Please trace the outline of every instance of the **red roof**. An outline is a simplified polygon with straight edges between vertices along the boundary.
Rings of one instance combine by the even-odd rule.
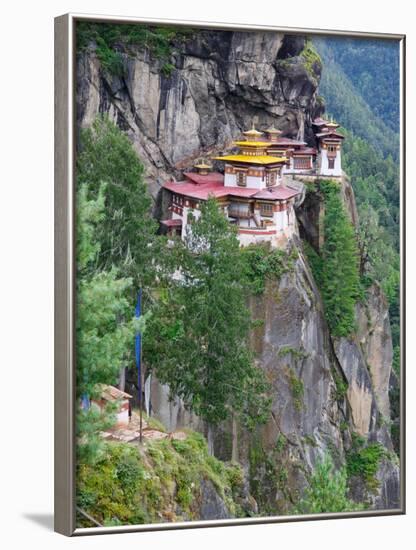
[[[166,182],[163,187],[174,193],[197,199],[206,200],[210,196],[219,197],[227,194],[224,190],[225,188],[222,182],[205,183],[201,183],[197,185],[188,181],[189,182],[181,182],[177,183],[173,182]]]
[[[160,223],[168,227],[178,227],[182,226],[182,220],[180,219],[168,219],[166,220],[161,220],[161,222]]]
[[[342,139],[345,139],[345,136],[335,131],[328,131],[326,132],[317,133],[316,136],[318,137],[334,137]]]
[[[301,148],[294,151],[293,154],[295,156],[298,154],[311,154],[313,155],[317,153],[316,149],[312,147],[303,147],[305,148]]]
[[[300,192],[291,188],[282,185],[276,187],[263,189],[255,194],[254,198],[258,199],[279,200],[286,200],[300,194]]]
[[[218,172],[211,172],[206,175],[202,175],[198,173],[194,172],[186,172],[184,174],[186,178],[196,184],[215,183],[223,183],[224,179],[224,175]]]
[[[329,121],[324,119],[320,117],[317,117],[313,122],[313,124],[317,126],[321,126],[326,125]]]
[[[270,148],[275,147],[281,145],[288,145],[288,146],[292,145],[297,146],[301,146],[306,145],[306,142],[285,137],[279,137],[277,141],[272,143],[269,147]]]
[[[101,394],[101,398],[108,401],[115,401],[121,399],[131,399],[132,397],[131,395],[113,386],[109,385],[100,384],[99,387]]]
[[[183,183],[167,182],[164,186],[164,188],[176,194],[185,196],[201,200],[206,200],[211,196],[217,198],[229,196],[251,198],[249,197],[273,200],[285,200],[300,193],[283,185],[263,190],[259,190],[254,188],[227,187],[219,183],[208,183],[196,185],[191,183]]]

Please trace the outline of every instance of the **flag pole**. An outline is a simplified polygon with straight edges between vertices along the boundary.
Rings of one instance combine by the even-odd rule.
[[[142,380],[142,343],[141,338],[142,336],[140,332],[137,332],[135,338],[135,348],[136,362],[138,373],[138,390],[139,412],[139,442],[142,443],[143,437],[143,415]],[[135,313],[136,318],[140,318],[141,315],[142,289],[139,289]]]
[[[139,420],[139,439],[140,443],[142,443],[143,435],[143,381],[142,368],[140,368],[139,377],[140,375],[140,399]],[[140,365],[142,365],[142,343],[141,341],[140,350]]]

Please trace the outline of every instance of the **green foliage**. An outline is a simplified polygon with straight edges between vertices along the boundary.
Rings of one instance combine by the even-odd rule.
[[[123,275],[132,277],[135,289],[154,281],[154,270],[152,261],[160,252],[157,247],[158,240],[155,239],[157,225],[151,214],[151,199],[143,178],[144,169],[127,136],[113,123],[107,117],[98,117],[90,128],[82,129],[80,137],[80,151],[77,157],[77,187],[84,187],[87,200],[102,200],[102,184],[105,183],[104,208],[97,229],[97,239],[101,245],[96,260],[96,269],[110,270],[113,266],[122,269]]]
[[[94,43],[97,55],[104,69],[110,73],[119,76],[123,74],[124,69],[122,53],[133,56],[136,49],[145,49],[161,62],[161,72],[168,77],[174,68],[170,62],[173,52],[183,44],[193,33],[192,29],[169,27],[159,27],[134,24],[94,23],[85,21],[77,22],[76,34],[77,38],[77,51],[81,52]]]
[[[243,488],[243,473],[240,466],[236,464],[223,463],[208,454],[206,442],[202,436],[194,432],[188,432],[186,440],[156,440],[146,443],[143,447],[122,443],[104,443],[101,453],[93,465],[87,462],[81,464],[77,478],[77,504],[103,525],[145,523],[198,519],[198,503],[201,499],[201,480],[206,479],[212,482],[216,490],[234,517],[244,515],[236,500]]]
[[[309,480],[309,487],[306,489],[304,498],[298,504],[295,509],[296,513],[303,514],[312,514],[342,512],[354,511],[362,509],[362,506],[348,499],[347,474],[344,468],[336,472],[331,458],[328,454],[322,461],[317,463],[314,471]]]
[[[126,290],[130,288],[132,282],[128,279],[119,279],[115,270],[107,272],[101,272],[88,279],[80,279],[78,283],[76,331],[77,339],[77,386],[80,396],[84,393],[91,395],[98,383],[115,384],[122,366],[125,364],[126,350],[133,341],[134,335],[131,305],[125,297]]]
[[[269,414],[270,399],[266,395],[268,385],[262,371],[254,366],[252,357],[248,347],[248,335],[250,327],[250,316],[245,304],[246,296],[244,282],[239,276],[243,269],[241,253],[235,231],[218,207],[215,200],[211,199],[201,205],[201,216],[193,222],[184,246],[179,241],[171,252],[178,255],[181,279],[172,285],[153,319],[146,340],[146,354],[160,381],[168,384],[173,395],[181,397],[188,406],[210,424],[215,425],[227,419],[234,411],[248,428],[253,428],[257,422],[265,422]]]
[[[345,73],[345,60],[348,54],[343,56],[341,49],[348,43],[343,39],[339,39],[339,47],[334,51],[329,43],[335,39],[322,39],[314,38],[313,41],[323,61],[322,75],[319,86],[320,93],[325,97],[327,109],[342,125],[367,142],[384,157],[391,155],[397,161],[399,157],[398,115],[399,97],[398,91],[399,79],[398,67],[394,70],[393,66],[380,66],[375,64],[371,67],[370,88],[370,94],[353,75],[359,75],[363,67],[368,67],[364,60],[373,46],[377,48],[376,42],[366,42],[366,47],[362,49],[361,67]],[[380,101],[380,95],[389,100],[384,112],[377,111],[384,101]],[[388,79],[390,84],[386,87],[383,83],[382,71],[388,71]],[[385,95],[385,89],[395,89],[394,93]],[[377,94],[372,94],[373,85],[377,90]]]
[[[288,379],[293,399],[295,409],[298,411],[302,410],[304,403],[303,404],[304,390],[304,385],[302,380],[298,376],[292,368],[288,368]]]
[[[280,454],[284,451],[287,446],[287,440],[285,436],[281,433],[280,432],[276,440],[275,446],[274,450],[275,448],[276,453]]]
[[[342,130],[346,137],[343,146],[343,168],[350,176],[359,209],[360,225],[359,233],[360,247],[364,252],[361,267],[362,282],[367,286],[375,280],[379,282],[389,301],[390,317],[394,347],[399,345],[400,333],[399,278],[399,181],[399,47],[398,42],[377,40],[347,40],[343,38],[326,37],[313,40],[324,62],[320,90],[325,97],[327,108],[348,131]]]
[[[338,401],[342,401],[345,397],[348,390],[348,384],[342,377],[334,368],[332,372],[332,373],[335,384],[335,393],[334,398]]]
[[[380,460],[386,456],[386,449],[379,443],[373,443],[361,448],[356,443],[353,447],[351,451],[347,453],[347,469],[348,477],[359,476],[363,478],[370,489],[376,489],[378,486],[378,481],[375,476],[377,472]]]
[[[347,336],[351,334],[355,327],[355,304],[360,295],[360,284],[358,264],[358,250],[356,238],[353,227],[347,215],[340,196],[339,184],[330,180],[321,180],[319,184],[319,188],[325,200],[324,233],[325,238],[320,257],[309,245],[305,245],[305,249],[309,258],[311,258],[311,267],[317,282],[320,287],[325,307],[325,313],[332,335],[336,337]]]
[[[278,356],[283,357],[289,355],[290,355],[296,360],[301,360],[308,357],[310,355],[302,348],[300,349],[294,348],[290,346],[283,346],[279,349]]]
[[[316,79],[320,75],[322,67],[322,61],[311,40],[307,38],[304,48],[300,54],[304,61],[304,65],[308,72],[312,77]]]
[[[308,263],[312,271],[313,275],[318,287],[321,287],[323,282],[323,277],[324,263],[323,259],[307,241],[303,241],[303,248],[305,253],[308,260]]]
[[[400,373],[401,359],[400,346],[395,346],[393,350],[393,362],[392,366],[395,373],[398,377],[400,380]]]
[[[343,161],[345,169],[350,175],[358,206],[360,223],[359,232],[359,245],[362,258],[360,268],[361,276],[372,282],[374,280],[379,282],[389,302],[389,309],[394,347],[400,344],[400,246],[399,232],[400,210],[399,171],[397,162],[390,155],[385,158],[365,141],[344,130],[346,137],[343,149]]]
[[[131,287],[131,280],[127,278],[119,278],[116,268],[106,271],[96,269],[96,257],[100,254],[101,244],[97,239],[98,228],[102,222],[104,203],[104,188],[100,186],[97,199],[87,200],[86,184],[81,184],[77,196],[77,307],[76,330],[77,354],[77,395],[94,395],[97,385],[103,383],[115,384],[125,358],[126,345],[132,341],[133,333],[132,315],[129,315],[130,304],[126,298],[126,290]]]
[[[318,40],[324,46],[323,53],[325,61],[334,61],[342,71],[362,97],[376,117],[381,120],[394,131],[398,132],[399,128],[400,82],[399,77],[400,47],[398,41],[384,40],[351,39],[332,37],[326,37]],[[321,52],[320,44],[318,46]]]
[[[293,269],[294,261],[296,257],[278,249],[271,249],[268,244],[250,245],[241,249],[242,263],[242,273],[247,283],[250,292],[256,295],[261,294],[265,291],[267,280],[275,280],[279,281],[282,275]]]
[[[127,347],[133,341],[134,329],[132,315],[129,315],[129,303],[125,296],[126,292],[131,286],[131,279],[119,278],[117,270],[113,268],[109,271],[97,270],[96,265],[101,246],[97,238],[98,228],[103,218],[105,186],[100,186],[97,198],[88,200],[86,185],[81,183],[77,193],[77,295],[76,339],[77,351],[76,381],[78,400],[83,396],[98,397],[100,384],[115,384],[121,368],[125,364]],[[92,409],[80,410],[77,416],[78,458],[80,462],[93,462],[99,454],[102,446],[98,433],[112,424],[111,410],[99,412]]]

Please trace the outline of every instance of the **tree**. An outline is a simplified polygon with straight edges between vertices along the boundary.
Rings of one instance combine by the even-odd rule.
[[[155,239],[157,224],[151,214],[152,201],[143,178],[144,168],[127,136],[121,132],[117,126],[106,117],[98,117],[90,128],[81,130],[80,139],[80,149],[77,159],[77,186],[85,185],[88,199],[96,199],[99,195],[102,183],[106,183],[105,202],[100,224],[96,229],[97,239],[100,243],[100,249],[95,261],[98,268],[108,270],[114,266],[122,269],[123,273],[133,278],[134,288],[152,283],[154,279],[154,261],[158,240]]]
[[[322,281],[321,289],[325,306],[325,314],[333,336],[347,336],[354,330],[355,306],[360,291],[358,247],[353,226],[348,217],[340,197],[339,183],[325,180],[320,182],[320,189],[325,198],[324,232],[325,238],[322,250],[323,268],[321,277]]]
[[[296,507],[296,513],[305,514],[344,512],[363,509],[362,505],[356,503],[347,498],[347,494],[348,490],[347,485],[347,473],[345,467],[338,471],[335,470],[331,457],[327,454],[323,460],[317,463],[314,471],[309,480],[309,485],[305,492],[305,496]]]
[[[76,330],[77,358],[76,373],[77,397],[80,402],[83,397],[97,397],[100,392],[100,384],[116,384],[121,368],[125,362],[129,347],[133,346],[135,328],[131,305],[126,297],[126,290],[132,286],[132,279],[119,277],[117,270],[113,268],[107,271],[97,268],[97,257],[100,253],[100,244],[96,235],[104,216],[105,186],[100,186],[97,199],[87,199],[87,188],[85,184],[80,186],[77,195],[77,303]],[[77,418],[78,454],[81,461],[93,461],[100,450],[99,431],[112,424],[111,410],[106,411],[102,414],[90,408],[79,410]]]
[[[255,367],[247,345],[250,317],[245,304],[245,293],[242,261],[236,234],[213,198],[201,205],[201,215],[191,223],[191,228],[185,240],[185,246],[179,246],[181,279],[168,291],[159,313],[153,317],[148,328],[148,342],[147,357],[160,380],[169,385],[172,395],[178,396],[197,414],[207,421],[208,425],[216,425],[236,414],[250,427],[268,418],[270,401],[266,396],[267,385],[263,372]]]

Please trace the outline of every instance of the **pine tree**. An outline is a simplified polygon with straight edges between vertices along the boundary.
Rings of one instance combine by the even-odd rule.
[[[96,258],[97,268],[109,270],[114,266],[122,269],[124,274],[133,278],[134,288],[150,284],[154,281],[153,259],[157,254],[156,248],[158,241],[155,237],[157,225],[151,214],[152,201],[144,181],[144,168],[127,136],[113,123],[106,117],[98,117],[90,128],[81,130],[80,139],[80,149],[77,159],[77,184],[86,186],[88,199],[93,199],[98,197],[102,183],[106,183],[105,208],[97,232],[97,238],[100,243],[100,250]]]
[[[357,242],[353,226],[348,217],[340,197],[339,186],[336,182],[328,181],[320,181],[320,190],[324,193],[325,201],[324,233],[325,239],[322,251],[323,266],[322,277],[322,291],[325,308],[326,317],[333,336],[347,336],[354,330],[355,320],[355,305],[360,293],[360,285],[358,264],[359,260]]]
[[[304,497],[298,505],[296,509],[296,513],[305,514],[313,514],[343,512],[360,510],[364,507],[348,499],[347,474],[345,467],[336,472],[330,455],[326,455],[322,461],[318,462],[312,475],[309,480],[309,487],[306,489]]]
[[[133,346],[135,328],[131,307],[125,295],[132,284],[131,279],[120,277],[115,267],[107,271],[97,267],[97,257],[100,252],[100,244],[97,238],[97,233],[104,215],[105,186],[100,186],[97,199],[87,199],[87,186],[81,185],[77,193],[77,290],[76,343],[77,352],[76,359],[76,379],[77,399],[80,404],[82,397],[98,397],[100,390],[100,384],[116,384],[121,367],[125,364],[127,351]],[[102,447],[99,436],[99,431],[112,424],[111,410],[99,412],[91,408],[78,410],[77,420],[78,450],[79,461],[93,462]]]

